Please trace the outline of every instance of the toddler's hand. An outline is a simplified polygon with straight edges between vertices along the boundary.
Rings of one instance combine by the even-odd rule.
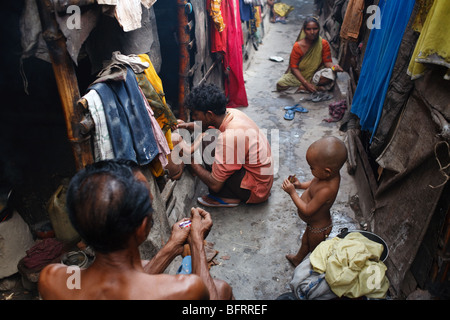
[[[291,194],[293,192],[295,192],[295,188],[293,184],[288,180],[290,179],[285,179],[282,185],[282,188],[286,193]]]

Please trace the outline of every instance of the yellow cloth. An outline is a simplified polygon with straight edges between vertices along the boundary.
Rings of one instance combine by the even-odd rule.
[[[294,7],[286,4],[284,3],[275,3],[273,7],[275,13],[280,16],[282,17],[286,17],[290,12],[294,10]]]
[[[154,115],[163,132],[166,134],[169,129],[177,124],[177,121],[172,111],[167,104],[166,101],[162,83],[152,64],[147,54],[139,54],[141,61],[149,63],[149,67],[145,69],[144,73],[136,74],[136,78],[139,86],[142,90],[148,101],[154,113]],[[170,148],[171,141],[167,140]]]
[[[446,80],[450,80],[450,38],[448,34],[448,31],[450,27],[450,1],[446,0],[435,0],[427,15],[426,19],[424,23],[408,68],[408,75],[410,75],[413,80],[423,76],[427,68],[426,64],[432,64],[444,66],[448,69],[445,78]],[[417,25],[416,28],[421,29]]]
[[[425,22],[427,16],[433,4],[434,0],[416,0],[416,5],[419,8],[417,13],[414,19],[414,22],[412,26],[412,29],[420,33],[422,29]]]
[[[260,27],[261,23],[261,6],[255,6],[255,11],[256,9],[255,16],[255,24],[256,28]]]
[[[385,297],[390,284],[385,274],[387,268],[379,259],[383,251],[382,245],[368,239],[359,232],[352,232],[342,239],[337,237],[321,242],[310,255],[310,260],[313,270],[319,273],[326,273],[325,279],[333,292],[340,297],[345,296],[351,298],[355,298],[365,296],[369,298],[376,298],[380,299]]]
[[[218,32],[222,32],[225,28],[225,23],[224,23],[221,11],[221,1],[223,0],[211,0],[210,7],[210,15]]]
[[[145,70],[143,74],[136,74],[136,78],[140,87],[146,96],[151,107],[154,112],[154,115],[159,125],[164,133],[170,150],[173,150],[171,131],[170,127],[178,123],[172,112],[169,108],[166,103],[162,82],[152,64],[151,60],[147,54],[140,54],[139,57],[141,61],[149,63],[149,67]],[[164,175],[164,169],[157,156],[150,164],[149,167],[153,175],[157,177]]]

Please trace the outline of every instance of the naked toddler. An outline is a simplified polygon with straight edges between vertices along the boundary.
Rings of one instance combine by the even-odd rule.
[[[340,179],[340,170],[347,159],[347,150],[344,143],[340,139],[329,136],[321,139],[311,144],[306,153],[306,159],[310,167],[311,172],[314,177],[311,181],[301,182],[295,177],[291,177],[291,181],[287,178],[282,185],[282,189],[289,194],[297,208],[299,217],[308,224],[303,235],[300,249],[295,255],[289,254],[285,257],[295,266],[299,265],[309,252],[313,251],[319,243],[326,239],[330,233],[332,228],[332,222],[330,213],[330,209],[334,202],[339,191]],[[306,189],[300,197],[297,193],[296,189]]]

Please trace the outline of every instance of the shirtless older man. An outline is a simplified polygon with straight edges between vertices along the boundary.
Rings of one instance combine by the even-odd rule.
[[[41,271],[38,287],[42,299],[96,300],[101,299],[111,300],[172,299],[232,299],[232,288],[226,282],[211,279],[204,250],[204,239],[213,225],[209,213],[201,209],[191,209],[192,225],[183,229],[178,225],[187,219],[177,222],[172,228],[172,233],[167,243],[150,262],[141,261],[139,245],[146,240],[152,226],[151,194],[147,180],[138,167],[127,161],[108,160],[96,163],[87,167],[76,174],[70,183],[67,195],[67,204],[70,220],[86,243],[95,250],[96,258],[90,267],[80,270],[81,288],[68,288],[67,281],[73,272],[68,272],[68,266],[61,264],[50,264]],[[186,242],[190,245],[192,260],[192,275],[170,275],[162,273],[178,254],[180,255]]]

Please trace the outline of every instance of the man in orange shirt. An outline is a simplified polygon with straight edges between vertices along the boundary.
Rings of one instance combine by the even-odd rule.
[[[300,90],[309,92],[324,91],[330,90],[333,86],[335,78],[334,72],[341,72],[344,70],[338,65],[334,65],[332,61],[330,46],[328,41],[319,36],[320,26],[319,22],[314,17],[307,17],[304,22],[300,39],[294,45],[290,57],[289,67],[287,71],[277,83],[277,90],[282,91],[292,87],[296,87]]]
[[[193,121],[200,122],[202,132],[210,132],[213,127],[216,131],[215,148],[208,147],[204,149],[203,156],[205,167],[198,163],[191,163],[190,167],[195,174],[208,186],[210,194],[199,198],[198,201],[205,206],[214,207],[236,207],[240,202],[251,203],[259,203],[268,200],[273,182],[273,173],[271,149],[268,141],[255,122],[242,112],[236,109],[226,109],[227,99],[223,92],[213,84],[204,84],[193,89],[186,99],[185,104],[192,112]],[[179,128],[195,128],[193,123],[179,124]],[[207,154],[208,150],[214,150],[213,154]]]

